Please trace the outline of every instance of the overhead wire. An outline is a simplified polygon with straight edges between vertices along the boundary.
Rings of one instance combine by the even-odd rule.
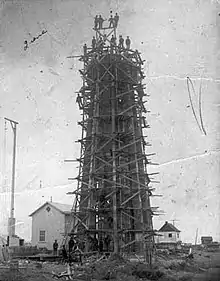
[[[190,102],[193,114],[197,124],[201,132],[203,132],[203,131],[201,127],[197,118],[195,110],[193,105],[191,93],[190,88],[190,84],[193,90],[194,95],[196,95],[194,86],[192,81],[188,76],[187,79],[187,86],[189,97]]]
[[[202,104],[201,100],[202,92],[202,78],[200,82],[199,93],[199,113],[200,119],[202,130],[205,136],[206,134],[207,136],[206,129],[205,131],[202,115],[202,107],[201,103]]]

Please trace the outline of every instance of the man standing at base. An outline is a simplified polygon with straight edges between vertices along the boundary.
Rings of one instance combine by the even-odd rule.
[[[62,250],[62,263],[64,263],[65,264],[68,260],[68,255],[66,250],[65,245],[63,245]]]
[[[75,250],[76,243],[75,242],[72,236],[71,236],[68,244],[69,248],[69,253],[73,252],[71,251],[74,250]]]
[[[56,256],[58,255],[58,244],[56,239],[53,244],[53,255]]]

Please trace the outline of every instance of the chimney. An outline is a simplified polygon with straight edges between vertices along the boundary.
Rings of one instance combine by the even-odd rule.
[[[52,202],[52,195],[50,198],[50,202]]]

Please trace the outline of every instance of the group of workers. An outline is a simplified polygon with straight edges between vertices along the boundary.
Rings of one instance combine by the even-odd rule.
[[[129,50],[131,45],[131,41],[129,37],[128,35],[126,39],[126,41],[122,36],[121,34],[119,37],[119,42],[118,47],[122,49],[125,49],[124,42],[125,41],[125,45],[126,45],[126,49]],[[106,39],[104,35],[103,38],[99,38],[98,43],[96,40],[94,36],[93,35],[92,44],[92,49],[94,49],[99,45],[103,46],[105,43],[107,39],[107,37]],[[117,46],[117,40],[115,36],[113,34],[110,40],[110,45],[113,46]]]
[[[109,234],[103,238],[100,237],[98,240],[96,237],[92,237],[90,236],[88,237],[89,247],[88,251],[98,251],[99,253],[113,251],[113,241]]]
[[[72,257],[72,253],[76,252],[77,250],[81,252],[81,250],[79,250],[79,246],[77,242],[75,241],[73,237],[71,237],[68,243],[68,250],[64,244],[61,249],[62,258],[63,262],[67,262],[71,263]],[[57,240],[55,240],[53,244],[53,254],[54,256],[58,256],[58,250],[59,246]]]
[[[101,49],[104,47],[106,40],[107,42],[107,37],[105,34],[102,39],[102,37],[100,37],[97,41],[94,35],[92,39],[92,45],[91,43],[92,49],[93,51],[97,49]],[[119,39],[118,48],[122,50],[127,49],[125,50],[130,50],[131,45],[131,41],[129,35],[124,41],[124,39],[121,34],[119,37]],[[112,48],[117,46],[117,41],[116,36],[115,38],[113,34],[112,36],[109,41],[110,41],[110,47]],[[88,55],[87,54],[87,50],[88,48],[86,42],[83,46],[84,56]],[[125,46],[124,44],[125,42]]]
[[[124,49],[124,39],[121,34],[119,37],[119,42],[118,47]],[[125,41],[126,49],[130,50],[128,49],[130,49],[131,41],[128,35]]]
[[[62,250],[62,258],[63,262],[67,262],[71,263],[72,259],[71,253],[76,251],[78,249],[79,251],[77,243],[73,238],[74,237],[71,237],[68,243],[68,253],[65,246],[66,245],[63,245]]]
[[[69,252],[70,252],[76,248],[76,241],[72,238],[74,237],[71,237],[68,243]],[[58,254],[58,248],[59,246],[57,240],[55,240],[53,244],[53,254],[56,255]]]
[[[85,242],[78,242],[72,237],[70,237],[67,247],[64,244],[61,249],[62,259],[63,263],[71,263],[75,253],[78,251],[80,255],[80,262],[82,262],[82,253],[85,249]],[[108,252],[113,250],[112,241],[110,235],[108,235],[102,238],[96,239],[98,238],[87,235],[88,247],[87,251],[97,251],[101,253],[104,251]],[[59,247],[57,240],[55,240],[53,244],[53,254],[58,257],[58,245]]]
[[[114,47],[118,46],[117,45],[117,39],[113,34],[109,41],[106,34],[101,35],[101,33],[98,39],[93,36],[91,44],[92,50],[92,51],[97,50],[101,50],[104,46],[107,40],[108,41],[110,42],[111,51]],[[131,45],[131,41],[128,35],[126,39],[124,39],[120,34],[119,39],[118,48],[121,50],[125,49],[129,50]],[[110,11],[109,26],[108,28],[115,28],[118,26],[119,18],[119,14],[118,16],[117,12],[113,18],[112,11]],[[103,23],[106,19],[103,19],[101,15],[96,15],[94,21],[94,28],[95,30],[99,29],[103,29]],[[86,57],[88,53],[88,48],[86,42],[83,46],[84,56]],[[125,47],[124,45],[125,42]]]
[[[108,28],[115,28],[118,26],[119,18],[119,14],[118,16],[117,12],[113,18],[112,11],[110,11],[110,16],[108,20],[109,21],[109,25]],[[103,19],[101,15],[96,15],[94,19],[94,28],[95,30],[99,29],[103,29],[103,24],[105,20],[106,22],[106,19]]]

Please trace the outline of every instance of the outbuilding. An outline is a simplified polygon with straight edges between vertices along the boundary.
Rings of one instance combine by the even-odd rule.
[[[32,216],[32,233],[31,244],[40,248],[47,248],[48,250],[52,250],[54,241],[57,240],[59,247],[60,247],[66,234],[71,231],[72,219],[73,218],[71,214],[72,205],[65,204],[52,202],[46,202],[35,211],[28,216]]]
[[[213,241],[213,240],[212,236],[203,236],[202,235],[201,240],[202,245],[207,245],[212,243]]]
[[[176,228],[173,224],[169,223],[166,221],[164,225],[157,231],[158,236],[156,236],[155,242],[158,243],[177,243],[181,242],[180,236],[180,232],[182,232]]]

